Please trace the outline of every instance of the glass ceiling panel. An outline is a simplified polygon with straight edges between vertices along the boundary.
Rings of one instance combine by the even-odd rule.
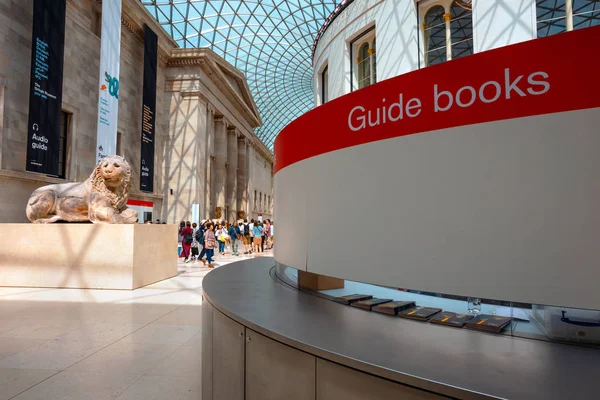
[[[312,108],[314,104],[312,73],[312,48],[315,37],[325,21],[339,4],[346,2],[341,0],[321,1],[284,1],[270,0],[246,1],[166,0],[140,0],[148,10],[181,47],[208,47],[244,73],[264,124],[254,132],[272,150],[275,137],[289,122]]]

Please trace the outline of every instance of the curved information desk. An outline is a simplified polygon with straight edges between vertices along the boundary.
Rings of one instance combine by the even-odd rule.
[[[433,399],[448,398],[471,399],[585,399],[598,398],[595,381],[600,374],[600,350],[595,349],[482,333],[391,317],[341,305],[291,288],[273,276],[273,258],[261,258],[228,265],[210,272],[204,279],[203,330],[203,399],[227,400],[232,399],[260,400],[271,399]]]

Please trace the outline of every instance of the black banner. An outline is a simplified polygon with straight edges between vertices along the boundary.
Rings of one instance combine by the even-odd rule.
[[[142,115],[141,165],[140,182],[140,190],[146,192],[153,192],[154,163],[155,143],[154,145],[155,131],[156,90],[157,70],[157,36],[147,25],[145,27],[144,48],[143,96]]]
[[[49,175],[58,176],[59,172],[60,142],[64,51],[66,0],[34,0],[30,90],[26,170]]]

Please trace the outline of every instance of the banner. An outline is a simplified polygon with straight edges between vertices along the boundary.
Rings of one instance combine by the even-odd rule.
[[[142,112],[141,153],[140,190],[146,192],[153,192],[154,161],[155,143],[154,145],[155,130],[156,87],[157,73],[157,36],[146,24],[145,28],[144,47],[143,97]]]
[[[58,176],[59,172],[60,142],[64,48],[66,4],[66,0],[34,0],[30,89],[26,171]]]
[[[118,117],[119,80],[120,58],[121,16],[121,10],[122,4],[121,0],[103,0],[102,5],[102,18],[100,64],[99,91],[96,162],[107,156],[116,154],[116,145]]]

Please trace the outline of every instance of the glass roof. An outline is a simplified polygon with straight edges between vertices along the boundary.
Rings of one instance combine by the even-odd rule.
[[[244,1],[164,0],[140,1],[182,48],[208,47],[244,73],[264,124],[255,131],[259,138],[271,149],[276,135],[292,120],[314,107],[314,98],[312,74],[312,48],[315,37],[327,18],[342,1],[278,1],[274,0]]]

